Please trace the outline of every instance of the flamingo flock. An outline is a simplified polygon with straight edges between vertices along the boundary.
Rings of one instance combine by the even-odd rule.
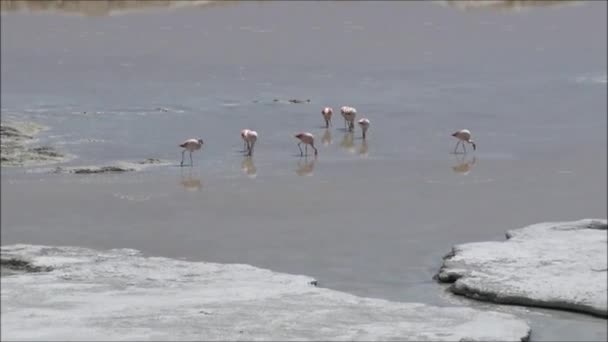
[[[308,155],[309,144],[314,151],[314,155],[318,156],[318,150],[315,146],[314,141],[314,135],[309,132],[299,132],[293,136],[298,139],[297,145],[300,152],[300,156]],[[255,131],[250,129],[242,129],[240,135],[243,142],[243,151],[249,159],[253,156],[254,148],[259,134]],[[184,156],[186,151],[189,151],[190,161],[190,166],[193,166],[192,153],[202,148],[203,144],[203,140],[199,138],[191,138],[178,145],[183,148],[180,166],[184,166]],[[467,129],[462,129],[453,133],[452,136],[458,139],[453,152],[456,155],[459,145],[462,145],[463,153],[467,154],[465,143],[470,144],[476,151],[476,145],[472,138],[471,132]],[[353,107],[347,106],[341,106],[340,112],[344,120],[345,129],[349,132],[353,132],[355,127],[355,119],[358,111]],[[362,139],[366,146],[364,154],[367,154],[367,144],[366,142],[367,132],[370,126],[370,120],[367,118],[362,118],[357,121],[362,133]],[[333,111],[332,107],[325,107],[320,111],[325,122],[325,128],[330,128]],[[328,138],[324,137],[323,142],[327,145]],[[303,152],[301,146],[303,143],[305,147]]]

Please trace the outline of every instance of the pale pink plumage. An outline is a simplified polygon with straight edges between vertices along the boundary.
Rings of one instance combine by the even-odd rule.
[[[192,138],[194,139],[189,139],[185,141],[181,144],[179,146],[185,149],[182,152],[182,159],[180,165],[181,166],[183,166],[184,160],[184,153],[188,150],[190,154],[191,166],[193,166],[192,153],[193,152],[198,150],[202,147],[203,143],[203,139],[196,139]]]
[[[254,149],[254,146],[257,140],[258,135],[256,131],[245,129],[245,130],[243,138],[247,146],[247,155],[251,157]]]
[[[454,152],[455,154],[456,152],[459,144],[462,144],[463,149],[465,154],[466,152],[466,148],[464,142],[468,143],[472,145],[474,150],[476,150],[476,146],[475,142],[471,139],[471,132],[467,129],[462,129],[452,134],[452,136],[457,138],[458,140],[455,147]]]
[[[345,121],[345,126],[347,126],[348,130],[351,131],[354,129],[354,121],[356,116],[357,110],[353,107],[346,106],[342,106],[341,109],[341,113]]]
[[[331,118],[333,113],[333,109],[330,107],[325,107],[321,112],[325,120],[326,124],[326,128],[328,128],[331,122]]]
[[[305,132],[300,132],[295,135],[295,137],[299,139],[300,141],[298,144],[301,154],[301,156],[304,155],[300,145],[303,143],[305,144],[306,153],[307,155],[307,146],[310,145],[314,150],[316,155],[319,153],[314,145],[314,137],[311,133]]]
[[[370,125],[370,120],[366,118],[363,118],[358,121],[358,123],[362,130],[362,136],[364,140],[366,137],[366,132],[368,129]]]

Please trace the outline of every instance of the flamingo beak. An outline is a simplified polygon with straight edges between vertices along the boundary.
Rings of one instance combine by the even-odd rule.
[[[471,143],[474,150],[476,150],[476,144],[472,142],[473,143]]]

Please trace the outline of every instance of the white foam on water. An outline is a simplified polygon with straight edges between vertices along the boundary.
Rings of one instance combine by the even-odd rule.
[[[606,84],[608,83],[607,76],[606,74],[586,74],[588,75],[584,75],[578,76],[574,79],[576,83],[585,84]]]

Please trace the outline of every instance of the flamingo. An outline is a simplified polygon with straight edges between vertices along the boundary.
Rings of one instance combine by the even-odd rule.
[[[307,156],[307,146],[310,145],[314,150],[316,155],[319,153],[314,145],[314,138],[313,134],[306,132],[300,132],[295,135],[295,137],[301,141],[298,144],[301,154],[302,157],[304,154],[301,148],[301,144],[303,143],[305,144],[306,154]]]
[[[191,164],[189,165],[193,166],[192,156],[192,152],[199,150],[202,146],[203,144],[203,140],[199,138],[199,139],[192,138],[185,141],[181,144],[179,146],[185,149],[182,152],[182,159],[180,165],[181,166],[183,166],[184,162],[184,154],[186,150],[189,151],[190,155]]]
[[[248,144],[245,136],[246,136],[247,131],[249,131],[248,129],[244,129],[240,131],[241,138],[242,138],[244,142],[244,146],[243,151],[247,151],[248,149]]]
[[[362,138],[365,139],[366,137],[366,132],[368,129],[370,125],[370,120],[366,118],[363,118],[358,121],[358,123],[362,130]]]
[[[342,108],[341,106],[341,113],[344,118],[345,122],[346,123],[344,124],[348,126],[348,130],[351,131],[354,129],[354,120],[357,112],[355,108],[347,106],[343,106]]]
[[[462,129],[452,134],[452,136],[457,138],[458,140],[455,147],[454,152],[455,154],[456,152],[459,144],[462,144],[463,149],[465,154],[466,152],[466,148],[464,143],[466,142],[472,145],[473,149],[476,150],[476,145],[472,139],[471,138],[471,132],[467,129]]]
[[[326,128],[328,128],[331,122],[331,118],[333,113],[333,109],[330,107],[325,107],[321,112],[323,117],[324,117],[326,124]]]
[[[246,129],[244,139],[247,145],[248,156],[252,156],[253,150],[254,150],[254,146],[257,140],[258,135],[257,132],[252,130]]]

